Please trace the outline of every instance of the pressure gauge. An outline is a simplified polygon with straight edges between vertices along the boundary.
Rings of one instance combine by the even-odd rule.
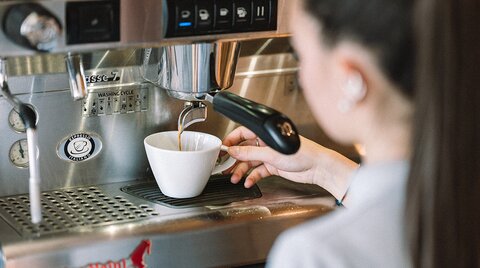
[[[16,166],[20,168],[26,168],[29,166],[28,151],[28,146],[27,141],[26,139],[22,139],[17,141],[11,146],[9,153],[9,157],[12,163]]]
[[[22,133],[26,131],[25,126],[19,114],[13,109],[12,109],[9,114],[8,119],[9,124],[12,129],[18,132],[22,132]]]
[[[8,119],[9,124],[12,129],[17,132],[21,133],[25,133],[26,131],[25,125],[24,125],[23,121],[18,113],[13,109],[12,109],[9,114]],[[27,105],[35,112],[36,112],[34,108],[30,105]],[[38,123],[38,115],[37,118],[37,122],[35,123]]]

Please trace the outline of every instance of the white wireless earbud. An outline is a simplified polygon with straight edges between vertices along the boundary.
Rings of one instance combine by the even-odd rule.
[[[345,94],[344,98],[338,103],[338,109],[343,113],[349,112],[356,103],[364,98],[366,94],[366,87],[362,76],[359,72],[353,71],[348,75],[344,85],[343,90]]]

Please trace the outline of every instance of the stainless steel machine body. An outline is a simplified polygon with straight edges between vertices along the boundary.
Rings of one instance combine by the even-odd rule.
[[[205,100],[205,95],[213,91],[230,88],[234,80],[235,70],[240,49],[240,42],[217,42],[215,43],[204,43],[196,44],[167,46],[154,50],[149,50],[149,55],[144,55],[144,65],[141,67],[144,72],[144,78],[157,86],[166,90],[169,95],[175,98],[183,100],[192,101]],[[157,63],[156,66],[151,66],[152,57],[155,57],[152,62]]]
[[[184,0],[47,0],[28,1],[18,0],[7,0],[0,3],[0,17],[4,20],[7,12],[13,5],[31,3],[39,5],[48,12],[46,16],[58,22],[61,32],[51,36],[49,41],[55,45],[48,45],[48,52],[53,53],[86,52],[105,49],[135,47],[157,47],[160,43],[166,45],[181,44],[219,40],[232,41],[288,36],[288,17],[291,10],[292,1],[287,0],[249,1],[198,1]],[[5,30],[0,32],[0,38],[2,42],[0,56],[21,56],[37,54],[37,50],[30,48],[36,44],[20,44],[11,40],[24,36],[14,32],[15,37],[9,37]],[[213,28],[213,20],[201,22],[198,13],[203,9],[210,13],[210,18],[217,17]],[[227,26],[220,25],[220,14],[224,8],[228,18],[225,22]],[[243,9],[249,9],[245,17],[239,12]],[[218,14],[214,14],[213,5],[216,5]],[[266,19],[272,13],[272,20]],[[197,24],[203,23],[207,28]],[[81,14],[74,17],[70,14]],[[102,17],[111,18],[105,21]],[[188,16],[183,15],[188,12]]]
[[[16,45],[0,31],[0,55],[8,60],[9,83],[12,93],[35,110],[38,120],[37,124],[40,162],[43,222],[37,225],[30,223],[28,189],[28,163],[25,144],[26,134],[17,114],[2,95],[0,102],[0,267],[202,267],[239,266],[263,262],[276,236],[285,229],[328,212],[334,207],[334,199],[320,188],[292,183],[276,176],[260,181],[257,196],[227,203],[230,193],[222,189],[214,197],[220,196],[220,203],[209,205],[201,202],[184,206],[162,203],[152,197],[136,194],[145,187],[155,197],[159,190],[155,186],[143,146],[143,138],[154,132],[176,129],[178,116],[183,108],[183,101],[169,97],[167,92],[155,87],[143,78],[142,70],[144,47],[219,39],[244,40],[263,37],[277,38],[242,41],[241,56],[238,60],[234,83],[230,91],[282,111],[297,123],[300,133],[327,146],[339,149],[353,157],[353,150],[336,146],[324,136],[308,110],[296,83],[297,64],[289,52],[288,41],[282,37],[286,32],[284,15],[288,12],[288,1],[278,1],[278,30],[269,31],[165,37],[169,29],[160,15],[165,13],[164,4],[151,0],[122,1],[86,1],[93,3],[119,5],[120,18],[119,42],[90,42],[68,45],[67,35],[61,35],[53,49],[48,54],[40,54],[25,46]],[[82,56],[88,90],[83,100],[73,102],[65,60],[69,52]],[[190,128],[222,137],[236,126],[234,122],[211,112],[206,121]],[[37,1],[54,14],[64,32],[67,18],[64,11],[68,3],[77,3],[81,7],[85,1],[48,1]],[[0,1],[0,18],[4,19],[6,7],[23,1]]]

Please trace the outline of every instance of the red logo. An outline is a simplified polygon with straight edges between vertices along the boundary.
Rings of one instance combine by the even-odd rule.
[[[151,240],[142,240],[139,245],[135,248],[128,258],[125,258],[118,261],[109,261],[105,263],[101,263],[89,264],[84,267],[91,268],[147,268],[146,264],[144,263],[144,259],[146,254],[151,255]]]

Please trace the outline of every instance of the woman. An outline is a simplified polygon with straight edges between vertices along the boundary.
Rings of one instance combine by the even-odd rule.
[[[420,44],[418,62],[419,66],[417,90],[415,135],[412,140],[414,71],[413,30],[413,1],[361,0],[304,0],[292,11],[292,43],[300,59],[300,80],[307,100],[315,117],[329,135],[340,142],[364,144],[367,153],[359,169],[349,160],[303,138],[300,150],[295,156],[282,156],[265,147],[231,145],[255,145],[256,136],[245,128],[239,128],[226,137],[224,143],[230,146],[229,154],[242,161],[233,171],[232,182],[236,182],[252,168],[244,185],[248,187],[263,177],[277,175],[299,182],[319,184],[349,207],[289,230],[278,239],[269,257],[268,264],[273,267],[296,267],[300,266],[323,267],[406,267],[411,266],[436,267],[440,265],[477,267],[479,263],[479,229],[478,199],[479,182],[471,179],[478,176],[480,152],[474,137],[478,137],[478,111],[471,115],[469,124],[458,124],[463,127],[461,134],[451,130],[446,136],[437,131],[440,127],[447,128],[444,121],[451,116],[462,118],[452,110],[444,111],[446,100],[468,100],[468,96],[456,94],[453,85],[459,86],[466,92],[471,92],[476,101],[454,103],[472,111],[479,94],[468,79],[476,79],[471,69],[464,70],[478,59],[478,51],[470,49],[473,59],[465,57],[462,61],[451,61],[459,55],[447,54],[449,61],[442,62],[441,48],[458,54],[454,41],[465,43],[466,40],[454,40],[450,23],[475,25],[467,19],[455,20],[473,10],[478,11],[478,5],[473,4],[465,9],[455,7],[468,6],[454,1],[440,2],[425,0],[418,9],[419,32],[416,42]],[[462,136],[471,138],[463,142],[461,149],[467,151],[465,162],[453,161],[451,151],[464,156],[456,144]],[[440,206],[448,208],[447,213],[454,213],[444,226]],[[427,42],[433,38],[431,34],[445,32],[448,38]],[[414,148],[411,175],[408,180],[410,148]],[[454,36],[461,37],[478,27],[470,27]],[[443,242],[453,243],[457,248],[449,251]],[[441,63],[452,68],[435,69],[436,63]],[[473,44],[478,45],[478,32],[475,38],[470,38]],[[447,233],[447,240],[442,241],[441,231]],[[466,76],[459,75],[458,70],[466,71]],[[468,201],[463,209],[459,201]],[[456,175],[460,184],[453,184]],[[466,44],[460,48],[475,48]],[[448,14],[449,9],[460,13]],[[468,243],[469,233],[474,239]],[[472,191],[467,185],[477,186]],[[468,198],[461,195],[470,191]],[[438,81],[437,76],[446,79]],[[439,151],[446,145],[446,151]]]

